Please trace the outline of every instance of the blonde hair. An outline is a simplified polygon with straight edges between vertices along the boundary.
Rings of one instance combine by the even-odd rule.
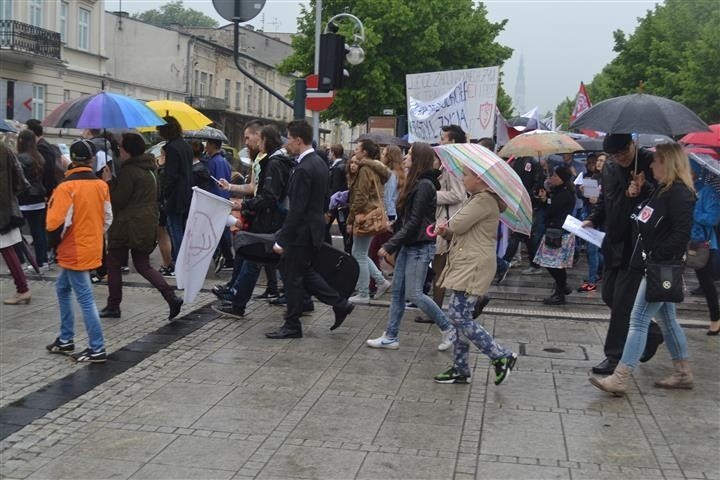
[[[693,192],[695,191],[688,157],[683,148],[679,143],[671,142],[656,145],[655,154],[661,161],[665,169],[665,177],[660,193],[667,191],[672,185],[676,181],[682,182],[687,188]]]

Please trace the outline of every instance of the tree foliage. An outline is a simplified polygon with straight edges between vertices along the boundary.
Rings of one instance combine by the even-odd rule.
[[[720,11],[717,0],[666,0],[663,5],[658,5],[643,18],[632,35],[627,36],[621,31],[614,32],[615,50],[618,54],[586,87],[593,103],[612,97],[636,93],[642,84],[642,92],[673,99],[682,103],[695,112],[708,123],[720,123],[720,19]],[[560,118],[572,110],[574,99],[563,102],[557,109],[556,116]]]
[[[212,18],[199,11],[189,8],[185,8],[182,0],[177,0],[166,3],[158,8],[160,9],[153,9],[131,15],[134,18],[161,27],[167,27],[173,24],[179,24],[186,27],[218,27],[218,22]]]
[[[512,55],[512,50],[495,42],[495,38],[504,28],[506,21],[492,23],[488,21],[486,9],[482,3],[476,6],[472,0],[382,0],[323,0],[323,29],[332,16],[345,12],[356,16],[364,23],[366,39],[362,46],[366,53],[365,62],[356,66],[346,66],[351,76],[345,79],[344,87],[336,91],[333,106],[323,114],[323,118],[341,118],[355,124],[365,122],[369,116],[381,114],[383,109],[390,108],[401,112],[406,110],[405,74],[501,65]],[[299,73],[305,76],[314,70],[315,1],[311,0],[307,8],[303,7],[298,23],[298,34],[293,39],[294,53],[278,67],[285,74]],[[511,99],[500,89],[497,104],[504,113],[511,114]],[[347,40],[352,39],[353,22],[340,20],[340,32]]]

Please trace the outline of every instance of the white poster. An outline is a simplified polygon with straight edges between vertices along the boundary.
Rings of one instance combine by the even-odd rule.
[[[485,137],[493,137],[499,76],[499,67],[489,67],[472,69],[435,72],[406,75],[406,86],[409,142],[420,141],[431,143],[439,143],[441,126],[453,124],[458,125],[467,133],[468,139],[477,139]]]
[[[230,213],[232,204],[228,200],[193,186],[193,195],[183,238],[175,266],[175,273],[178,289],[184,289],[184,304],[193,302],[204,283],[212,257],[225,227],[227,218]]]

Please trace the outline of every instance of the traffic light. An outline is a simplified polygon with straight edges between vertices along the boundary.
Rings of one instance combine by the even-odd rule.
[[[344,74],[344,61],[346,50],[344,37],[335,33],[322,33],[320,40],[320,57],[318,81],[318,90],[321,92],[326,92],[342,87]]]

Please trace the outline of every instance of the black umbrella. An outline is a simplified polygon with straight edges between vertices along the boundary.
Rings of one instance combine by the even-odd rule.
[[[570,129],[589,129],[612,133],[637,133],[660,134],[672,136],[698,131],[706,131],[710,128],[697,115],[682,104],[666,98],[641,93],[607,99],[595,105],[585,112],[570,125]]]
[[[363,140],[370,140],[374,142],[379,145],[389,145],[406,146],[410,146],[407,142],[399,138],[388,133],[382,132],[371,132],[360,135],[353,143],[357,143]]]
[[[39,265],[37,262],[32,248],[23,235],[21,245],[22,251],[27,260],[33,268],[37,274],[41,275]]]
[[[184,131],[182,136],[187,139],[219,140],[220,142],[228,143],[228,139],[224,133],[220,130],[215,128],[209,127],[204,127],[200,130]]]

